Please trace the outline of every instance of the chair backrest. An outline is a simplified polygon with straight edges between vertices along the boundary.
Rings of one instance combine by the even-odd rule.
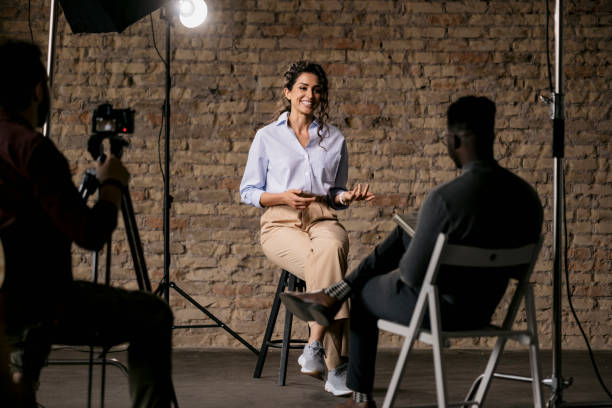
[[[535,243],[530,244],[517,248],[497,248],[493,249],[451,244],[447,242],[447,235],[440,233],[435,244],[430,261],[425,279],[425,283],[435,284],[439,270],[442,265],[493,269],[498,268],[511,268],[515,267],[518,274],[512,276],[520,281],[528,280],[531,274],[540,249],[542,239]]]
[[[448,244],[446,235],[441,233],[436,241],[415,309],[415,313],[411,322],[411,327],[417,328],[421,326],[424,315],[424,306],[428,303],[430,311],[430,325],[433,333],[441,333],[441,320],[438,290],[436,280],[440,266],[445,265],[464,267],[491,268],[506,268],[517,267],[514,275],[519,281],[502,323],[502,328],[510,329],[517,313],[519,305],[529,284],[529,280],[541,246],[542,237],[535,243],[516,248],[487,249],[460,245]]]

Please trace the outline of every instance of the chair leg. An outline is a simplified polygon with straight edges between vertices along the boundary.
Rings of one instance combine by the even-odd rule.
[[[541,371],[539,355],[539,344],[538,340],[533,290],[530,284],[526,289],[525,301],[528,329],[531,335],[529,347],[530,366],[531,370],[533,399],[535,408],[543,408],[544,404],[541,387]]]
[[[433,340],[432,344],[432,348],[436,382],[436,388],[438,408],[447,408],[447,389],[444,366],[444,362],[442,356],[442,345],[440,336],[441,324],[441,318],[437,300],[438,298],[437,287],[431,288],[431,293],[428,297],[429,302],[428,302],[431,325],[431,332]]]
[[[447,388],[445,371],[444,366],[444,362],[442,356],[443,351],[440,343],[438,337],[432,346],[436,384],[436,393],[437,397],[438,407],[443,408],[447,408]]]
[[[281,303],[279,294],[283,292],[286,284],[288,272],[283,270],[277,287],[273,303],[264,337],[253,376],[255,378],[260,378],[268,351],[270,341],[273,333]]]
[[[476,394],[475,401],[481,406],[483,403],[487,393],[501,354],[505,346],[507,339],[506,337],[499,337],[489,358],[487,365],[483,374],[481,383]],[[503,330],[510,330],[515,320],[521,301],[524,296],[524,290],[530,286],[528,284],[522,288],[519,285],[511,301],[502,326]]]
[[[404,374],[406,361],[411,350],[424,317],[425,305],[427,298],[427,288],[421,288],[421,294],[419,295],[412,320],[399,356],[383,403],[383,408],[391,408],[394,404],[398,388]]]
[[[286,310],[285,317],[284,330],[282,342],[280,365],[278,381],[278,385],[285,386],[287,368],[288,362],[288,357],[290,346],[291,340],[292,320],[293,314],[288,310]],[[295,290],[296,279],[294,275],[289,275],[287,287],[290,292]]]
[[[93,379],[94,351],[94,347],[90,345],[89,355],[88,376],[88,393],[87,408],[91,408],[92,402],[92,387]]]
[[[100,408],[104,408],[105,398],[105,391],[106,369],[106,349],[102,350],[101,358],[102,362],[101,371],[101,379],[100,404]]]
[[[504,337],[500,337],[497,341],[491,354],[484,372],[482,375],[482,379],[476,393],[475,400],[477,402],[478,406],[482,406],[484,400],[489,390],[491,381],[499,360],[499,358],[505,346],[507,339]]]
[[[411,336],[407,336],[403,344],[395,366],[389,386],[387,390],[383,404],[383,408],[392,408],[395,401],[398,388],[404,375],[406,362],[409,354],[414,343],[414,332]]]

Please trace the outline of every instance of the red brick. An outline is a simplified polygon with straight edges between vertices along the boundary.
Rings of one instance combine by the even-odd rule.
[[[333,49],[363,49],[363,40],[352,39],[346,38],[335,38],[333,39],[324,39],[322,42],[322,47],[326,49],[332,48]]]
[[[340,107],[344,113],[351,115],[372,115],[379,114],[381,110],[379,106],[372,104],[344,104]]]

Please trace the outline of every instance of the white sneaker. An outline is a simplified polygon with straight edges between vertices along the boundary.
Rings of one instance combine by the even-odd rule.
[[[301,373],[322,379],[326,369],[324,358],[325,353],[322,344],[318,341],[313,341],[313,342],[305,346],[303,352],[298,359],[298,363],[301,367]]]
[[[348,367],[348,363],[344,363],[335,369],[328,372],[328,376],[325,385],[325,390],[331,393],[335,396],[342,396],[347,395],[352,393],[353,391],[347,387],[346,383]]]

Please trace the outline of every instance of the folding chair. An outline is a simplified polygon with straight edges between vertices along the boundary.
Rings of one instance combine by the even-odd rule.
[[[482,406],[486,396],[500,356],[508,339],[512,339],[529,346],[529,353],[534,407],[542,408],[541,375],[538,351],[538,342],[533,291],[529,280],[541,246],[541,242],[514,249],[489,249],[447,244],[447,237],[441,233],[437,239],[409,327],[382,319],[377,322],[379,328],[405,337],[382,408],[388,408],[393,406],[399,385],[404,373],[406,361],[416,339],[431,345],[433,353],[438,407],[459,406],[463,407]],[[512,278],[517,280],[517,285],[501,326],[488,325],[480,329],[464,331],[442,331],[441,326],[439,295],[437,284],[438,271],[441,265],[494,269],[501,268],[518,267],[519,273],[513,274]],[[449,338],[474,338],[477,337],[498,337],[490,356],[485,371],[474,382],[464,402],[450,404],[447,400],[447,387],[442,356],[442,347],[449,347]],[[527,330],[511,330],[522,299],[524,299],[527,318]],[[421,328],[427,307],[429,311],[430,330]]]

